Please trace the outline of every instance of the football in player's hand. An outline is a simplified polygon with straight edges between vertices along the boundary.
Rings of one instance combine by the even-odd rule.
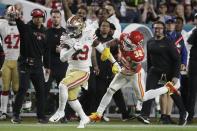
[[[70,36],[66,33],[62,33],[62,36],[60,38],[60,45],[64,48],[65,48],[73,47],[76,41],[74,40],[76,39],[70,38]],[[68,46],[69,46],[70,47],[68,47]]]

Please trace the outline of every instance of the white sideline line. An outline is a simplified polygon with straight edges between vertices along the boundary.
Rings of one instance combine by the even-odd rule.
[[[93,128],[91,127],[100,128],[122,128],[120,129],[127,128],[197,128],[197,125],[189,125],[185,126],[171,125],[143,125],[139,124],[135,125],[137,124],[132,125],[118,124],[90,124],[86,126],[88,127],[87,128],[89,127]],[[0,128],[3,127],[9,127],[7,128],[12,127],[41,127],[42,128],[47,127],[51,128],[64,127],[77,127],[78,124],[40,124],[34,123],[36,124],[2,124],[1,123]]]

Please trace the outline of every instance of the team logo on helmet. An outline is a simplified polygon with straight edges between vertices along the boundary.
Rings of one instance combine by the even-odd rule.
[[[67,25],[66,26],[67,31],[70,36],[71,37],[75,38],[79,37],[82,33],[82,31],[85,25],[83,19],[81,17],[75,16],[70,17],[67,21]]]

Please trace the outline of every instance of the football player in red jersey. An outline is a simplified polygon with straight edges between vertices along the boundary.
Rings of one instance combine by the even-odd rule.
[[[100,121],[100,120],[105,109],[110,102],[113,95],[116,91],[130,83],[137,98],[141,101],[147,101],[147,100],[155,98],[155,97],[168,92],[171,93],[177,90],[171,85],[173,85],[169,82],[164,85],[164,86],[154,90],[150,90],[146,92],[145,91],[145,84],[144,82],[145,78],[145,74],[144,69],[143,69],[141,64],[145,57],[145,55],[144,50],[142,45],[144,38],[144,36],[138,31],[133,31],[129,33],[122,33],[120,37],[120,39],[114,39],[104,44],[109,47],[114,45],[119,44],[119,50],[117,55],[120,62],[122,66],[122,70],[116,74],[109,87],[107,91],[103,97],[98,108],[96,112],[89,116],[92,121]],[[178,86],[180,85],[174,85],[176,86],[174,87]]]

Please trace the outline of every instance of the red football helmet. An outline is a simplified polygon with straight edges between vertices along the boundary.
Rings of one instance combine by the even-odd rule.
[[[137,45],[132,43],[131,39],[130,38],[130,34],[126,33],[122,33],[120,36],[120,42],[122,46],[125,51],[131,51],[135,49],[136,49]]]
[[[138,31],[133,31],[129,33],[129,36],[128,36],[132,43],[133,44],[138,45],[142,44],[142,43],[144,39],[144,37],[142,33]]]

